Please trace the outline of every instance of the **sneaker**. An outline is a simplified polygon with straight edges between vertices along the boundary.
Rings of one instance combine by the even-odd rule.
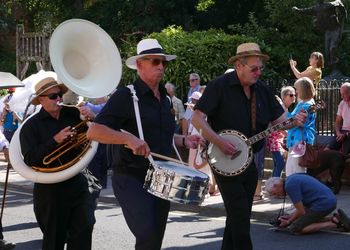
[[[0,250],[7,250],[14,249],[16,245],[15,243],[4,241],[6,240],[0,239]]]
[[[342,209],[338,209],[338,213],[340,222],[341,222],[343,227],[347,232],[350,231],[350,220],[349,218]]]

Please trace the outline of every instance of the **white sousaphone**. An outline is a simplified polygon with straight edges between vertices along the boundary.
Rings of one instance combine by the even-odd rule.
[[[50,40],[49,49],[51,62],[60,82],[64,83],[72,91],[82,96],[90,98],[97,98],[105,96],[111,93],[118,86],[122,72],[122,64],[120,55],[117,47],[112,39],[105,31],[95,24],[89,21],[80,19],[71,19],[60,24],[54,31]],[[10,160],[13,167],[16,171],[25,178],[38,183],[57,183],[68,179],[78,174],[91,161],[97,150],[98,143],[94,141],[90,142],[90,147],[80,160],[68,168],[61,171],[50,173],[37,171],[24,163],[19,138],[21,126],[15,133],[11,141],[9,153]]]

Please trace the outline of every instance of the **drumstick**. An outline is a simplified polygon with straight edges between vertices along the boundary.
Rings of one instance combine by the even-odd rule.
[[[151,155],[159,158],[165,160],[171,161],[182,165],[187,165],[185,166],[189,165],[185,163],[173,158],[159,154],[158,153],[150,152]]]
[[[183,165],[188,165],[183,162],[173,158],[159,154],[158,153],[150,152],[151,155],[157,157],[161,159],[170,161]],[[129,134],[131,134],[131,133],[125,130],[121,129],[121,132]],[[127,145],[123,145],[126,147],[130,149]]]
[[[200,143],[198,143],[197,150],[195,158],[195,163],[198,165],[202,164],[202,160],[200,155],[200,151],[201,147]],[[202,133],[202,129],[199,130],[199,134],[201,137]]]

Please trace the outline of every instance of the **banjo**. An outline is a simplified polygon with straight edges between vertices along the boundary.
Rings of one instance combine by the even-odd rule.
[[[207,150],[207,154],[208,162],[212,169],[219,174],[225,176],[235,176],[240,174],[244,172],[250,164],[253,158],[253,154],[252,145],[257,142],[263,139],[273,132],[284,129],[288,125],[290,125],[293,121],[292,117],[282,122],[272,126],[261,132],[249,138],[240,132],[235,130],[224,130],[219,132],[219,135],[232,143],[238,149],[234,155],[227,155],[222,152],[214,143],[210,143]],[[312,105],[308,108],[307,112],[314,112],[319,109],[323,109],[325,107],[325,103],[323,101]]]

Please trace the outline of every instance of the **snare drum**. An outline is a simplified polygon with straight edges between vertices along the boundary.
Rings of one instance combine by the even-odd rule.
[[[166,161],[155,161],[156,166],[150,168],[145,179],[144,188],[150,193],[160,198],[168,200],[177,203],[198,205],[202,203],[208,191],[209,180],[209,176],[199,171],[195,170],[174,162]]]

